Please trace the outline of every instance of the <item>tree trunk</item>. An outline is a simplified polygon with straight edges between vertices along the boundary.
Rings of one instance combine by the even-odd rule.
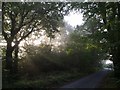
[[[16,45],[14,53],[15,57],[14,58],[14,68],[13,66],[14,70],[14,73],[17,73],[18,71],[18,57],[19,49],[18,45]]]
[[[6,55],[6,69],[10,70],[10,72],[12,72],[13,66],[13,59],[12,54],[13,50],[12,46],[12,42],[9,42],[8,40],[7,44]]]

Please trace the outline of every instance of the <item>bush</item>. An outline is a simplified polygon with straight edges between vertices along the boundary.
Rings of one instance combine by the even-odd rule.
[[[38,75],[43,72],[51,72],[58,71],[71,70],[75,69],[81,72],[89,72],[94,71],[101,65],[99,65],[100,60],[97,55],[98,53],[97,54],[97,49],[93,48],[87,49],[89,50],[82,48],[84,49],[76,49],[73,47],[69,47],[65,49],[65,51],[57,53],[59,52],[57,52],[51,51],[51,47],[48,45],[42,45],[38,47],[36,46],[34,46],[30,45],[32,46],[27,46],[26,49],[26,57],[24,57],[20,65],[20,67],[22,67],[23,72],[31,76],[36,75]]]
[[[62,71],[66,68],[64,68],[62,63],[60,62],[60,58],[58,54],[50,51],[50,47],[46,46],[42,47],[31,46],[26,47],[26,49],[30,51],[27,51],[26,57],[23,58],[20,63],[20,67],[22,67],[22,71],[25,73],[27,73],[27,74],[32,76],[35,75],[45,72],[61,71]],[[34,52],[33,50],[34,48]]]

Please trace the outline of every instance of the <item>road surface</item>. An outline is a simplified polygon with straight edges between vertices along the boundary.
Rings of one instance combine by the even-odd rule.
[[[111,70],[102,70],[104,71],[100,71],[96,73],[95,73],[83,78],[69,84],[61,87],[62,88],[98,88],[100,83],[103,79],[110,71]]]

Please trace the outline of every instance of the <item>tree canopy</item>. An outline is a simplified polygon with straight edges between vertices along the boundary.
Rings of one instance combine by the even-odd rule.
[[[7,43],[6,56],[6,62],[7,66],[9,69],[13,67],[12,63],[13,63],[13,58],[12,54],[14,50],[15,54],[15,60],[17,60],[18,56],[18,46],[20,42],[31,34],[32,32],[42,30],[40,29],[45,30],[49,37],[53,38],[54,37],[53,33],[58,32],[59,32],[58,28],[62,19],[64,14],[68,14],[66,13],[70,10],[68,10],[68,7],[70,7],[70,5],[66,3],[58,2],[41,2],[37,3],[33,2],[3,2],[2,7],[3,14],[2,15],[2,21],[3,19],[2,26],[2,34]],[[17,65],[18,61],[14,61]],[[14,45],[11,44],[14,43]]]

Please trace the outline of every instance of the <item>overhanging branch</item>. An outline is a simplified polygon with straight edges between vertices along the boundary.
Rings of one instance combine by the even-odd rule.
[[[34,22],[34,23],[31,29],[28,33],[21,37],[21,39],[17,40],[20,42],[27,37],[33,32],[36,31],[34,29],[37,22]],[[29,28],[31,24],[29,24],[28,27]]]

